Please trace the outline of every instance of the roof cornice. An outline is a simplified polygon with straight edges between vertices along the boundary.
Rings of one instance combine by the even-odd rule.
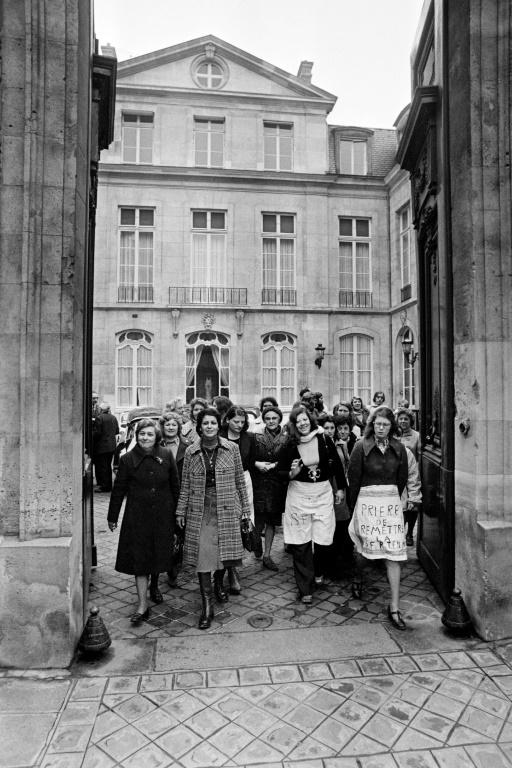
[[[118,83],[125,77],[158,67],[189,56],[199,55],[205,52],[205,45],[212,43],[216,46],[220,55],[256,73],[295,91],[302,96],[311,96],[335,103],[338,97],[312,84],[242,50],[212,35],[208,35],[187,42],[156,51],[118,63]]]

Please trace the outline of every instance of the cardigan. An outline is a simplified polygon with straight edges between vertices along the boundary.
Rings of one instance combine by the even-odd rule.
[[[400,496],[406,486],[408,477],[408,460],[405,446],[399,440],[394,437],[389,438],[389,445],[384,455],[377,446],[374,437],[370,436],[357,441],[350,456],[348,472],[351,505],[355,506],[361,488],[373,485],[396,485]]]
[[[315,436],[318,442],[319,462],[317,469],[319,473],[315,480],[311,479],[307,467],[303,465],[300,471],[293,479],[302,482],[318,482],[329,480],[334,476],[339,490],[345,489],[347,485],[344,469],[338,453],[332,439],[322,433]],[[278,466],[278,473],[283,481],[289,481],[289,474],[293,460],[301,458],[297,445],[290,441],[285,447],[279,459]]]

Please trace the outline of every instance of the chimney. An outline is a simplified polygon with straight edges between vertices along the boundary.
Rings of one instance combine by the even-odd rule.
[[[313,62],[306,61],[302,61],[300,65],[298,73],[298,77],[310,83],[311,83],[312,79],[312,74]]]
[[[101,47],[102,51],[102,55],[107,57],[116,58],[116,51],[114,47],[109,43],[105,44],[107,45]]]

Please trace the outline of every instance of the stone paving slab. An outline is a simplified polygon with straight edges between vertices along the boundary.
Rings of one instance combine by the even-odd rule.
[[[512,768],[512,668],[493,650],[465,653],[441,652],[426,659],[425,654],[380,655],[284,664],[231,666],[226,668],[177,670],[145,674],[75,677],[65,682],[69,689],[55,714],[1,714],[0,743],[10,747],[0,751],[1,768],[24,768],[32,764],[40,768],[197,768],[251,766],[262,768],[475,768]],[[22,679],[14,681],[20,693],[17,706],[30,708],[29,691],[44,703],[44,689],[50,690],[53,681]],[[35,738],[25,738],[26,724],[34,727]],[[1,684],[14,682],[4,678]]]

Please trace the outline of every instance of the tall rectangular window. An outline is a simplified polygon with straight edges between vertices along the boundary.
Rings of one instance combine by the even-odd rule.
[[[224,120],[215,120],[196,118],[194,120],[194,139],[195,161],[195,166],[214,167],[222,168],[224,165],[224,137],[225,127]]]
[[[367,144],[366,140],[342,139],[339,146],[340,158],[340,173],[352,175],[367,175]]]
[[[371,306],[371,242],[370,219],[339,217],[339,246],[340,306]]]
[[[149,334],[139,331],[130,331],[120,334],[117,345],[117,364],[116,369],[117,391],[117,407],[130,408],[152,404],[152,353],[153,349],[152,340]]]
[[[262,219],[263,238],[262,243],[262,282],[263,288],[262,303],[292,305],[296,304],[295,277],[295,239],[296,235],[295,214],[263,214]]]
[[[296,339],[288,333],[270,333],[263,338],[262,361],[262,397],[271,396],[277,399],[281,406],[291,407],[295,400],[296,364]]]
[[[226,285],[226,212],[205,210],[203,211],[192,211],[191,278],[191,286],[212,287],[222,287]]]
[[[141,114],[122,114],[122,154],[123,162],[142,164],[151,164],[153,161],[153,115]]]
[[[146,208],[120,208],[118,286],[118,301],[153,302],[153,258],[154,236],[154,209]]]
[[[340,338],[340,400],[350,400],[354,396],[360,397],[365,404],[371,403],[372,381],[372,339],[362,335],[351,335]]]
[[[274,123],[264,122],[264,167],[266,170],[289,171],[293,170],[293,125],[287,124]]]
[[[410,218],[410,211],[409,207],[407,207],[399,213],[399,217],[400,233],[399,232],[400,242],[401,273],[402,279],[402,288],[411,284],[411,241]]]

